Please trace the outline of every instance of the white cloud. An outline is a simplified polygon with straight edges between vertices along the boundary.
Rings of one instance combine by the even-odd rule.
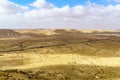
[[[50,3],[46,2],[44,1],[46,0],[38,0],[32,3],[32,4],[36,4],[35,8],[31,10],[29,10],[29,7],[19,5],[7,0],[0,0],[0,28],[67,28],[92,29],[120,29],[120,22],[119,24],[120,18],[120,5],[110,5],[106,6],[102,5],[92,4],[93,3],[86,5],[77,5],[73,7],[71,7],[68,5],[64,6],[60,8],[59,8],[55,6],[51,6]]]
[[[54,5],[45,1],[46,0],[37,0],[30,5],[37,8],[45,8],[49,9],[54,7]]]
[[[23,12],[28,10],[28,7],[25,6],[21,6],[12,2],[8,0],[0,0],[0,15],[3,14],[11,14]]]

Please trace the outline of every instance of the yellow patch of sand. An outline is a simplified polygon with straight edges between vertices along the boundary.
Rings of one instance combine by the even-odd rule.
[[[18,66],[16,62],[16,66],[6,66],[2,65],[5,66],[0,68],[1,69],[5,70],[8,69],[26,69],[37,68],[45,66],[49,66],[62,65],[72,65],[70,64],[78,65],[82,65],[80,64],[86,65],[101,66],[116,67],[120,67],[120,57],[100,57],[86,56],[75,54],[46,54],[48,55],[40,54],[32,53],[30,53],[26,54],[5,54],[5,55],[0,57],[0,60],[12,60],[14,57],[14,60],[19,58],[20,60],[20,58],[23,59],[21,58],[26,59],[24,58],[29,59],[24,61],[24,62],[28,64],[19,65]]]

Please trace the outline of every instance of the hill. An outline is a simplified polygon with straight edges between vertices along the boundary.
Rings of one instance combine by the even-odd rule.
[[[15,30],[5,29],[0,29],[0,38],[9,38],[13,37],[11,38],[15,37],[19,37],[21,34],[20,33],[13,31]]]

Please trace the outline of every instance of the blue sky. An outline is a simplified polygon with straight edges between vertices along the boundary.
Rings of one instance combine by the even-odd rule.
[[[76,5],[85,5],[89,2],[98,4],[102,5],[106,5],[113,4],[113,5],[118,3],[112,2],[107,2],[107,0],[45,0],[52,3],[59,7],[63,6],[67,4],[72,7]]]
[[[117,2],[113,1],[108,2],[107,0],[45,0],[48,2],[53,4],[58,7],[62,7],[66,5],[70,5],[68,6],[72,7],[76,5],[85,5],[89,2],[94,3],[101,5],[105,5],[106,6],[110,4],[113,5],[119,4]],[[11,0],[11,1],[21,5],[27,5],[35,1],[36,0]]]
[[[9,0],[11,1],[21,5],[26,5],[35,1],[36,0]]]

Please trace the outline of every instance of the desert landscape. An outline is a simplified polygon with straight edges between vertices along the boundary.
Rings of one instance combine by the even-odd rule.
[[[120,31],[118,30],[98,31],[100,30],[86,30],[66,29],[12,29],[14,30],[8,29],[0,29],[0,80],[120,80]]]

